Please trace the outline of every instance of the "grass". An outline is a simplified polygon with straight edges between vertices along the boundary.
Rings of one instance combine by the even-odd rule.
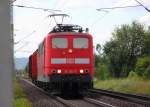
[[[97,88],[106,89],[116,91],[127,93],[135,94],[150,95],[150,80],[146,80],[138,78],[127,78],[123,79],[113,79],[101,81],[101,80],[95,82],[95,83],[94,87]]]
[[[32,107],[32,103],[28,100],[23,90],[23,89],[17,80],[14,80],[14,98],[13,107]]]

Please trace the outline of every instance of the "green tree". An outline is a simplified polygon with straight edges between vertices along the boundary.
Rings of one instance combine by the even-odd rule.
[[[96,47],[96,51],[99,53],[94,55],[95,57],[95,77],[97,77],[97,79],[105,80],[105,79],[109,78],[108,68],[107,64],[108,66],[107,62],[108,64],[108,61],[106,57],[102,52],[102,48],[100,44],[97,44]]]
[[[136,22],[134,22],[130,25],[122,25],[119,29],[119,27],[116,28],[112,34],[113,36],[111,40],[104,45],[104,52],[107,57],[109,60],[109,69],[112,75],[112,76],[116,77],[127,76],[131,70],[133,70],[135,66],[137,59],[137,58],[143,54],[142,51],[144,47],[144,35],[145,31],[144,30],[144,26]]]
[[[150,78],[150,57],[146,56],[147,57],[138,58],[138,60],[136,64],[135,71],[138,75],[144,78]]]
[[[143,52],[145,56],[149,56],[150,54],[150,26],[149,26],[147,31],[145,32],[144,43],[144,47]]]
[[[100,62],[100,56],[96,54],[94,54],[94,64],[95,68],[99,66],[98,65]]]
[[[102,46],[99,44],[96,45],[96,50],[98,53],[97,55],[96,53],[94,54],[95,58],[95,67],[98,67],[99,64],[105,64],[103,63],[107,64],[107,60],[106,57],[102,52]]]
[[[100,44],[97,44],[96,47],[96,51],[97,51],[100,56],[101,54],[101,50],[102,48]]]

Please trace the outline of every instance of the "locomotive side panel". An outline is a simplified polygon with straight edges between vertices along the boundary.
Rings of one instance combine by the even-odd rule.
[[[38,64],[37,69],[38,73],[37,80],[43,82],[49,82],[49,78],[47,74],[45,72],[45,39],[39,46],[38,50],[37,59],[37,66]]]
[[[29,56],[28,69],[28,73],[30,78],[32,78],[32,55]]]
[[[33,53],[32,58],[32,79],[35,80],[36,80],[37,76],[37,50]]]

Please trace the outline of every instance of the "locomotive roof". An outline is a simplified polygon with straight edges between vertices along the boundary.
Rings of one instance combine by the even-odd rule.
[[[82,27],[78,25],[68,24],[58,24],[54,27],[53,28],[51,32],[50,30],[50,33],[54,33],[65,32],[72,32],[83,33],[85,31],[87,33],[88,32],[88,28],[85,29],[87,30],[82,30],[84,29]]]
[[[57,32],[55,33],[48,33],[51,35],[90,35],[88,33],[84,33],[74,32]]]
[[[80,36],[86,37],[90,37],[92,36],[88,33],[84,33],[72,32],[58,32],[56,33],[49,33],[48,37],[49,36],[53,37],[56,36],[79,36],[82,37]]]

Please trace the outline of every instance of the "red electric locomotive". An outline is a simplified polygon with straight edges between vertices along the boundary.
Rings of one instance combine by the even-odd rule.
[[[53,28],[53,29],[44,39],[39,46],[39,47],[32,55],[29,61],[30,62],[32,62],[31,71],[32,72],[30,77],[32,78],[33,82],[34,83],[43,88],[46,89],[50,90],[52,92],[61,92],[65,93],[72,92],[70,93],[78,92],[78,93],[93,87],[93,73],[94,75],[93,68],[93,44],[92,37],[88,32],[84,32],[81,27],[77,25],[59,24]]]

